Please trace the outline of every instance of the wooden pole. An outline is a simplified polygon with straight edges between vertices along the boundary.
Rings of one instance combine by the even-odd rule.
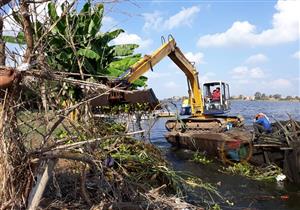
[[[39,204],[42,197],[47,184],[49,179],[52,176],[54,168],[56,164],[57,160],[46,160],[48,161],[43,161],[40,166],[40,167],[44,169],[42,172],[37,175],[37,180],[36,184],[32,189],[29,196],[28,201],[27,210],[36,210]]]

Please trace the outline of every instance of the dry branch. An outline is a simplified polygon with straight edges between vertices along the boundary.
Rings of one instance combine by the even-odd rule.
[[[12,1],[13,0],[1,0],[0,3],[0,7],[4,6]]]
[[[143,130],[139,131],[138,131],[122,134],[112,135],[100,138],[93,139],[79,142],[71,143],[73,144],[62,145],[57,147],[51,150],[60,150],[76,148],[76,147],[81,146],[86,144],[90,144],[96,142],[105,140],[119,137],[123,137],[138,134],[146,132]]]
[[[49,72],[51,71],[45,72],[38,71],[34,70],[36,71],[26,72],[26,75],[30,76],[34,76],[35,78],[39,78],[52,81],[66,82],[70,84],[75,85],[93,88],[95,93],[97,90],[101,90],[119,92],[130,93],[134,91],[119,89],[118,86],[112,87],[107,86],[103,84],[99,83],[76,79],[66,77],[68,76],[77,75],[73,73],[65,73]],[[90,76],[91,75],[86,74],[86,76]],[[97,77],[101,77],[103,76],[99,76]]]
[[[20,9],[20,13],[22,17],[22,22],[24,33],[25,38],[27,47],[24,56],[24,63],[28,63],[28,65],[31,61],[31,56],[32,58],[34,44],[33,37],[33,33],[32,24],[30,18],[29,5],[27,1],[26,0],[22,0],[21,2]]]
[[[5,51],[5,43],[3,39],[3,18],[1,14],[0,17],[0,66],[4,66],[5,64],[5,58],[6,60]]]
[[[39,159],[44,160],[51,159],[55,160],[56,159],[65,159],[77,161],[83,162],[89,164],[93,170],[94,171],[98,171],[100,170],[98,165],[97,165],[93,159],[86,154],[81,153],[77,152],[67,151],[62,151],[56,152],[58,151],[55,151],[51,152],[47,152],[40,156]]]
[[[86,185],[85,187],[86,181],[86,165],[84,165],[81,170],[80,184],[80,188],[82,196],[85,200],[88,205],[91,206],[93,205],[86,190]]]

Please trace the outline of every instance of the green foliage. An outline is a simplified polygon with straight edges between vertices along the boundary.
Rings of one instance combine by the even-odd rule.
[[[131,56],[134,52],[135,49],[139,47],[138,46],[137,44],[124,44],[120,45],[115,45],[114,50],[114,55],[119,57],[120,56]]]
[[[223,168],[222,172],[227,173],[239,175],[244,176],[251,179],[261,181],[275,181],[277,176],[281,174],[282,172],[281,168],[275,165],[270,165],[264,168],[258,168],[248,163],[237,163],[233,165],[226,168]]]
[[[101,142],[100,147],[106,151],[109,151],[109,156],[113,158],[117,162],[117,166],[114,167],[118,169],[126,175],[126,179],[130,180],[130,182],[139,183],[143,183],[144,186],[152,188],[161,186],[165,184],[168,192],[175,193],[178,195],[183,195],[185,190],[197,188],[201,188],[212,193],[219,195],[217,189],[210,184],[204,182],[199,178],[191,176],[187,174],[177,172],[170,168],[170,167],[164,159],[160,151],[152,145],[130,138],[109,139]]]
[[[261,95],[262,95],[260,92],[256,92],[254,95],[256,100],[260,100],[261,99]]]
[[[140,78],[133,83],[132,88],[136,89],[134,88],[138,87],[145,86],[146,82],[147,82],[148,78],[144,76],[141,76]]]
[[[59,139],[63,139],[67,137],[68,137],[68,132],[66,130],[62,129],[61,128],[58,132],[57,130],[56,137]]]
[[[48,5],[48,14],[50,18],[50,23],[54,26],[48,35],[44,37],[47,51],[47,60],[50,66],[54,69],[60,71],[89,74],[97,76],[97,75],[113,77],[117,77],[124,73],[129,67],[141,58],[140,54],[133,54],[138,45],[133,44],[121,45],[112,45],[111,42],[124,31],[121,29],[105,32],[100,31],[102,23],[104,9],[102,4],[98,4],[93,7],[88,1],[79,12],[74,9],[70,11],[64,16],[59,16],[56,11],[55,4],[50,2]],[[74,101],[78,100],[82,94],[82,91],[73,87],[66,87],[64,93],[70,93],[71,100]],[[141,86],[145,86],[146,78],[143,77],[135,82],[133,87]],[[92,77],[96,82],[102,79],[101,77]],[[62,9],[66,6],[62,5]]]
[[[151,108],[148,103],[137,103],[135,104],[121,104],[114,106],[104,106],[98,107],[98,110],[102,113],[118,114],[123,113],[134,113],[138,111],[144,111],[151,110]]]
[[[57,5],[53,2],[48,2],[48,14],[49,20],[46,25],[36,21],[32,22],[34,40],[39,40],[43,45],[46,61],[52,70],[88,74],[93,76],[84,78],[87,80],[93,79],[93,82],[102,82],[107,80],[100,76],[104,76],[116,78],[120,76],[141,58],[141,54],[134,54],[134,50],[139,46],[135,44],[112,45],[113,40],[125,31],[118,29],[106,32],[101,31],[102,22],[104,9],[102,4],[98,4],[94,6],[89,2],[85,3],[80,11],[73,8],[62,16],[57,13]],[[49,100],[55,101],[60,108],[63,108],[81,100],[84,95],[83,91],[81,87],[55,81],[45,81],[49,92]],[[4,40],[11,43],[25,44],[24,32],[20,32],[16,37],[5,36]],[[146,85],[147,78],[143,76],[132,84],[133,89]],[[123,106],[118,108],[112,109],[110,107],[105,111],[118,113],[122,108],[127,112],[131,112],[134,108]],[[16,22],[20,24],[21,17],[18,13],[14,13],[13,16]],[[62,11],[68,9],[68,2],[61,6]],[[81,79],[80,75],[73,75],[72,79]]]
[[[218,204],[214,204],[210,209],[211,210],[221,210],[221,208]]]
[[[102,74],[106,74],[106,68],[110,62],[112,62],[114,58],[113,53],[113,47],[108,45],[108,43],[111,39],[113,37],[112,32],[101,34],[99,32],[103,15],[103,6],[99,4],[93,9],[90,3],[86,3],[83,8],[79,13],[75,10],[70,11],[67,15],[61,17],[57,14],[54,3],[48,3],[48,14],[50,18],[50,23],[54,26],[49,36],[45,37],[45,43],[48,43],[48,49],[47,53],[48,63],[55,69],[62,71],[79,72],[80,66],[78,65],[82,65],[83,73],[94,74],[92,75]],[[120,34],[119,30],[114,34]]]
[[[100,32],[104,10],[103,5],[99,4],[93,8],[88,1],[83,7],[79,13],[74,10],[70,12],[64,17],[59,17],[56,12],[54,3],[49,3],[49,15],[51,18],[50,23],[56,24],[51,32],[51,36],[47,37],[49,40],[49,44],[48,61],[54,69],[65,70],[72,72],[79,72],[78,62],[82,64],[83,73],[98,75],[106,75],[115,77],[119,76],[142,57],[140,54],[133,54],[138,45],[134,44],[115,45],[111,45],[111,42],[124,31],[120,29],[103,33]],[[135,87],[140,86],[145,86],[146,78],[144,77],[134,83]]]
[[[212,160],[207,159],[207,157],[203,154],[197,151],[197,152],[194,153],[193,156],[192,160],[197,163],[208,164],[212,162]]]
[[[107,32],[100,32],[102,23],[104,8],[102,4],[98,4],[94,6],[89,2],[85,3],[79,13],[75,8],[68,11],[66,15],[61,16],[57,13],[56,4],[51,1],[48,5],[48,14],[51,26],[51,30],[47,35],[42,37],[45,48],[46,57],[48,62],[53,69],[60,71],[74,72],[79,73],[81,68],[83,73],[95,75],[106,75],[116,77],[120,76],[125,71],[133,64],[141,58],[141,54],[134,54],[134,50],[139,46],[135,44],[112,45],[111,42],[125,30],[119,29]],[[32,23],[32,27],[34,30],[34,39],[39,40],[43,34],[42,31],[48,31],[48,26],[37,21]],[[24,33],[20,32],[17,37],[5,36],[4,40],[8,42],[20,44],[25,44]],[[144,86],[147,78],[143,77],[136,82],[133,87]],[[21,24],[19,13],[13,13],[13,17],[17,23]],[[64,3],[61,7],[63,11],[67,9],[68,3]]]
[[[125,58],[119,59],[117,59],[109,64],[108,70],[111,76],[119,77],[117,76],[119,76],[125,71],[132,65],[137,62],[140,58],[140,55],[132,55],[134,56],[129,56]]]
[[[3,40],[6,42],[17,44],[23,44],[27,43],[25,41],[24,33],[23,32],[19,32],[17,36],[16,37],[10,36],[3,36]]]
[[[100,58],[99,54],[98,54],[94,51],[90,49],[80,49],[77,51],[77,55],[81,55],[81,56],[92,59],[99,60]]]

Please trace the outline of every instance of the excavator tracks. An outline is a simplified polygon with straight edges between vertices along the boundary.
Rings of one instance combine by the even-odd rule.
[[[176,119],[168,120],[165,125],[166,129],[169,131],[178,131],[182,132],[189,131],[208,131],[221,132],[226,130],[227,129],[228,130],[233,127],[242,127],[244,123],[244,121],[243,117],[239,116],[208,116],[204,118],[191,117],[182,119]]]

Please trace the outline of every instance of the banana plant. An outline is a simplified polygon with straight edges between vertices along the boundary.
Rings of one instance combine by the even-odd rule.
[[[80,72],[86,74],[117,77],[120,75],[141,58],[141,54],[134,54],[134,50],[139,46],[135,44],[111,45],[112,42],[120,33],[125,32],[121,29],[107,32],[101,32],[102,23],[104,8],[102,4],[98,4],[94,6],[88,1],[79,12],[75,8],[65,14],[58,15],[55,3],[51,2],[48,3],[48,10],[49,24],[43,24],[39,22],[33,22],[35,41],[43,37],[44,51],[49,65],[54,69],[60,71],[64,71],[78,73]],[[20,32],[17,37],[5,36],[4,40],[12,43],[25,44],[24,33]],[[141,86],[145,86],[146,77],[142,77],[138,81],[134,83],[134,87]],[[16,22],[21,23],[18,13],[14,13],[13,16]],[[48,31],[50,23],[51,29],[47,35],[42,37],[43,32]],[[66,11],[67,3],[61,6],[62,11]]]
[[[51,32],[53,36],[50,36],[48,57],[49,63],[53,65],[56,69],[65,70],[72,72],[78,72],[80,63],[85,73],[95,75],[106,75],[116,77],[120,75],[141,58],[141,54],[134,54],[134,50],[139,46],[135,44],[111,45],[112,42],[120,33],[125,32],[121,29],[117,29],[113,31],[102,33],[100,29],[101,29],[104,9],[102,4],[99,4],[94,7],[91,6],[90,2],[87,2],[78,14],[75,9],[63,17],[59,17],[56,11],[55,4],[50,2],[48,5],[48,11],[51,25],[57,23]],[[143,77],[134,84],[137,86],[144,86],[147,78]]]

